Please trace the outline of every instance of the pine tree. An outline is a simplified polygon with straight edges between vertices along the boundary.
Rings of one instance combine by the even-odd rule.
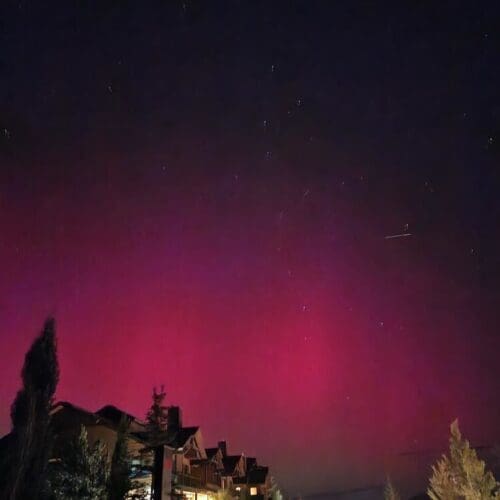
[[[168,408],[163,404],[166,396],[163,385],[158,393],[154,387],[152,396],[153,402],[146,416],[147,427],[153,439],[158,437],[159,435],[167,430],[168,412]]]
[[[161,440],[166,436],[168,420],[168,408],[163,404],[166,396],[163,385],[158,393],[154,387],[152,396],[153,402],[147,414],[146,418],[149,435],[149,440],[151,444],[153,453],[152,486],[152,493],[151,498],[156,500],[161,498],[162,480],[163,471],[164,447]]]
[[[384,489],[384,499],[387,500],[400,500],[400,497],[398,492],[394,486],[390,478],[388,476]]]
[[[50,484],[54,500],[74,500],[78,499],[93,500],[105,500],[107,496],[107,491],[109,472],[106,449],[102,443],[98,442],[93,446],[89,445],[87,432],[84,426],[81,426],[79,434],[66,447],[60,461],[53,466]]]
[[[128,452],[127,445],[129,423],[126,417],[123,417],[119,424],[117,435],[117,439],[112,458],[110,473],[108,490],[109,494],[108,496],[109,500],[124,500],[129,492],[133,488],[133,484],[130,478],[131,472],[131,459]]]
[[[12,457],[7,491],[5,497],[11,500],[31,500],[44,498],[46,491],[47,468],[51,450],[52,438],[49,426],[50,412],[59,376],[54,319],[48,318],[41,333],[35,340],[26,355],[22,372],[23,387],[18,393],[11,409],[12,433]]]
[[[449,456],[444,455],[432,468],[433,473],[430,479],[430,484],[427,492],[432,500],[452,500],[460,498],[467,500],[486,500],[498,498],[498,484],[491,472],[487,471],[485,462],[479,459],[475,450],[471,448],[469,442],[461,437],[457,419],[451,424],[450,449]]]

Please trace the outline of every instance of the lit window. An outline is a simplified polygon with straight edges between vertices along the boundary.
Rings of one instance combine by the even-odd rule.
[[[256,496],[257,494],[257,488],[255,487],[251,487],[250,490],[250,495],[252,496]]]

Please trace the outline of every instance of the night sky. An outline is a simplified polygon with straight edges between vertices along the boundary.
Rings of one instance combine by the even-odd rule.
[[[3,1],[0,8],[0,334],[1,345],[0,435],[9,430],[9,407],[19,386],[23,356],[48,314],[57,318],[61,375],[57,397],[94,410],[109,402],[144,417],[153,385],[165,384],[169,403],[182,405],[186,424],[201,424],[207,447],[227,438],[230,450],[258,457],[292,494],[334,491],[382,483],[388,472],[405,484],[400,453],[436,449],[446,445],[449,421],[459,416],[463,432],[476,444],[500,443],[499,361],[500,245],[500,10],[497,2],[200,1]]]

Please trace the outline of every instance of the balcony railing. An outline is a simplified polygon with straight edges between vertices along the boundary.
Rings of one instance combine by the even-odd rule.
[[[203,488],[204,486],[201,478],[185,474],[173,474],[173,484],[177,486],[185,486],[195,488]]]
[[[183,487],[182,486],[201,489],[206,489],[216,491],[221,487],[216,483],[217,479],[213,477],[213,482],[209,480],[205,482],[200,478],[198,477],[186,474],[173,474],[173,486]]]

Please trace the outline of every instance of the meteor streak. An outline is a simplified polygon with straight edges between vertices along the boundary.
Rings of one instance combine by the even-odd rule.
[[[385,236],[385,239],[391,239],[407,237],[412,236],[412,233],[400,233],[402,234],[391,235]]]

